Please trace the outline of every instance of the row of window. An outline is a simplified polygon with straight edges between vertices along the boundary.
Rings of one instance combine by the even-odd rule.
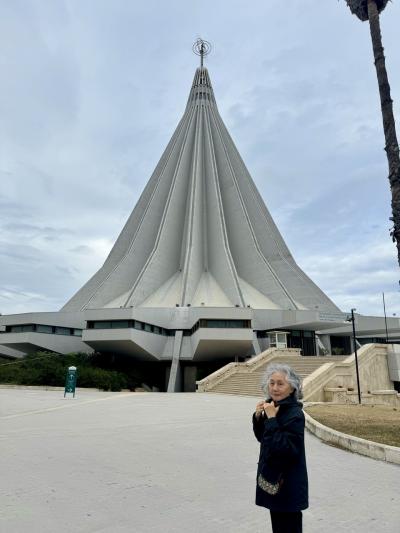
[[[166,336],[175,336],[175,330],[163,328],[152,324],[146,323],[136,320],[112,320],[110,321],[88,321],[87,324],[88,329],[122,329],[131,328]],[[196,322],[192,328],[183,330],[184,336],[191,336],[197,329],[202,328],[251,328],[251,320],[229,320],[207,319],[201,319]]]
[[[251,320],[233,320],[211,319],[201,319],[196,322],[192,328],[187,330],[183,330],[183,336],[189,336],[191,335],[200,328],[240,328],[251,329]]]
[[[176,331],[136,320],[112,320],[108,321],[87,321],[87,329],[128,329],[130,328],[165,336],[174,336]],[[75,336],[82,336],[82,329],[38,324],[25,324],[21,325],[16,325],[6,326],[6,331],[11,333],[30,332]],[[228,328],[251,329],[251,320],[203,319],[199,319],[192,328],[183,330],[183,335],[188,337],[200,328]],[[312,339],[314,336],[314,331],[293,330],[288,333],[288,337],[296,338],[294,337],[308,338]],[[268,331],[257,331],[257,337],[264,338],[268,337]],[[369,343],[372,340],[368,339]]]
[[[357,338],[357,341],[362,345],[372,343],[385,344],[386,342],[386,338],[380,337],[370,337],[368,338]]]
[[[292,330],[287,332],[289,337],[313,338],[314,337],[314,333],[313,331],[301,330]],[[269,333],[269,331],[265,330],[263,331],[257,331],[257,337],[260,338],[267,338]]]
[[[40,324],[24,324],[22,325],[16,325],[6,326],[6,332],[13,333],[29,332],[33,332],[51,334],[65,335],[72,336],[82,336],[82,330],[77,328],[73,328],[57,326],[53,326]]]
[[[131,328],[144,331],[150,332],[161,335],[168,336],[173,336],[175,332],[171,330],[154,325],[135,320],[115,320],[111,321],[87,321],[87,329],[122,329]]]
[[[210,328],[242,328],[251,329],[251,320],[234,320],[212,319],[199,319],[199,327]]]

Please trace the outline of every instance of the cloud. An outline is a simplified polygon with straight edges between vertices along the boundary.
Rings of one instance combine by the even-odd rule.
[[[84,245],[79,245],[75,247],[70,249],[69,251],[73,253],[80,254],[84,254],[84,255],[88,254],[93,253],[93,249],[91,247]]]
[[[256,2],[250,7],[239,0],[215,2],[194,0],[189,11],[181,0],[167,2],[81,2],[17,0],[0,4],[0,44],[2,51],[0,95],[0,155],[1,269],[0,290],[9,295],[1,300],[2,313],[60,308],[103,263],[157,163],[184,110],[197,60],[191,51],[192,42],[199,34],[213,42],[214,50],[207,60],[220,112],[264,200],[299,265],[344,309],[355,299],[360,312],[378,312],[380,291],[388,292],[388,302],[399,315],[396,253],[389,237],[390,196],[377,86],[367,26],[352,16],[344,2],[321,2],[317,0]],[[400,3],[392,3],[380,17],[396,117],[400,115],[400,57],[397,52]]]
[[[360,314],[369,314],[382,315],[382,292],[386,293],[386,300],[389,304],[390,312],[399,314],[400,310],[399,305],[400,288],[399,283],[400,276],[393,253],[393,245],[389,242],[378,241],[362,245],[355,250],[347,250],[341,255],[334,253],[328,253],[303,256],[299,262],[304,271],[317,283],[342,310],[346,311],[355,306]]]
[[[44,293],[39,293],[24,291],[19,287],[8,287],[6,288],[0,288],[0,309],[10,308],[12,310],[7,314],[25,313],[31,311],[42,312],[54,310],[58,310],[60,306],[60,301],[55,298],[51,295]]]
[[[3,124],[2,142],[6,141],[27,152],[39,152],[46,143],[54,140],[56,135],[61,141],[69,127],[73,126],[78,113],[78,97],[79,75],[75,58],[70,48],[68,34],[65,30],[65,11],[53,13],[52,18],[47,14],[48,22],[44,24],[43,13],[31,2],[17,2],[3,6],[1,29],[4,43],[2,69],[2,82],[0,86],[0,108]]]

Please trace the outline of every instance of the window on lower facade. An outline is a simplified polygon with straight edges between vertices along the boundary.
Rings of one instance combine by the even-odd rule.
[[[13,333],[17,333],[22,332],[22,326],[11,326],[9,330],[9,331]]]
[[[71,332],[70,328],[56,326],[55,329],[55,334],[62,335],[70,335],[71,333]]]
[[[111,328],[111,322],[101,321],[96,321],[92,323],[93,325],[93,329],[107,329]]]
[[[53,332],[53,327],[48,325],[44,325],[38,324],[36,327],[36,331],[40,333],[52,334]]]
[[[251,328],[251,320],[233,320],[211,319],[200,319],[199,323],[200,327],[205,328]]]
[[[120,320],[122,321],[117,320],[119,321],[112,321],[111,323],[111,327],[116,329],[120,329],[129,328],[130,326],[130,324],[128,320],[124,321]]]

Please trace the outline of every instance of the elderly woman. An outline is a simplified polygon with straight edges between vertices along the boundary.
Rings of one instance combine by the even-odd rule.
[[[253,428],[255,436],[260,443],[260,451],[257,475],[256,504],[268,508],[271,516],[272,529],[274,533],[302,533],[302,511],[308,507],[308,484],[304,440],[304,415],[302,409],[302,403],[298,401],[301,396],[301,380],[287,364],[272,363],[268,367],[262,382],[262,386],[266,399],[258,403],[253,418]]]

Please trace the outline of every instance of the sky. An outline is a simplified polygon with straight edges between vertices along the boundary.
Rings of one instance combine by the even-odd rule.
[[[387,316],[400,315],[399,269],[395,247],[390,238],[390,192],[379,98],[368,25],[351,14],[344,0],[261,0],[143,1],[129,0],[0,0],[0,310],[1,314],[58,310],[102,265],[147,182],[184,111],[198,59],[192,52],[192,43],[200,36],[212,43],[213,51],[206,59],[219,111],[261,194],[297,263],[345,313],[351,308],[364,315],[383,315],[382,296],[385,292]],[[381,26],[398,133],[400,137],[400,1],[392,1],[381,15]]]

